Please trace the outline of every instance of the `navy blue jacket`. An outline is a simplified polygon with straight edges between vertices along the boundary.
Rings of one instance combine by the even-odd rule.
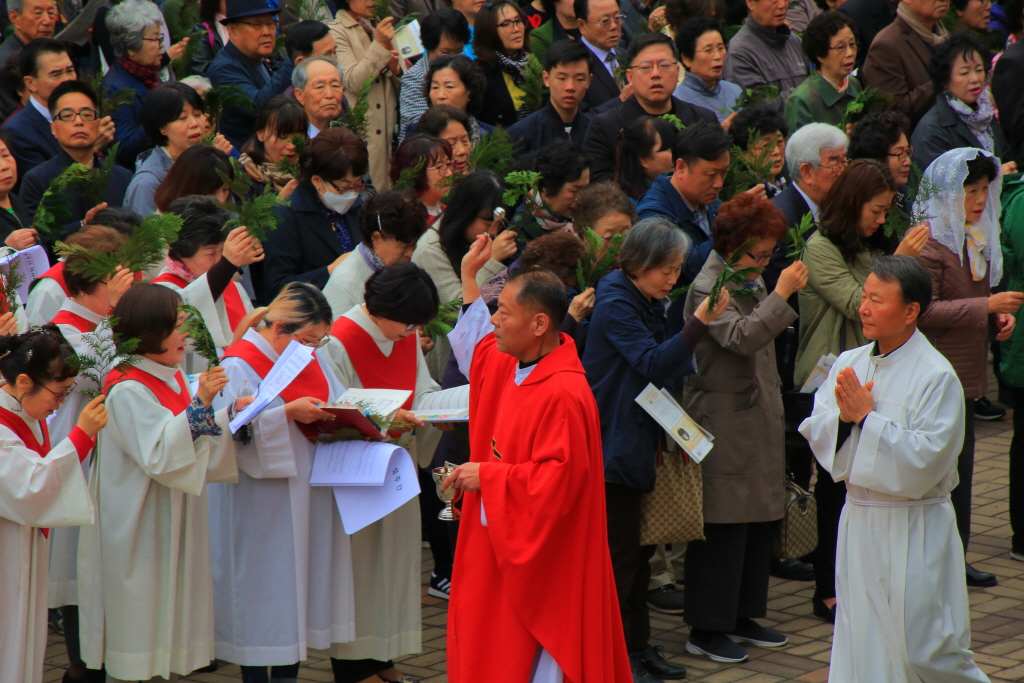
[[[263,299],[269,301],[288,283],[294,281],[309,282],[322,290],[329,278],[327,267],[343,253],[340,241],[335,234],[332,222],[324,213],[324,206],[312,185],[307,182],[299,185],[290,198],[290,204],[276,207],[275,211],[283,218],[277,229],[269,233],[265,245],[267,256],[264,267],[265,279],[263,290]],[[344,217],[353,248],[361,240],[358,221],[362,200],[358,198]]]
[[[684,261],[680,282],[687,285],[699,274],[710,252],[710,239],[699,225],[693,212],[671,184],[671,172],[656,178],[637,206],[639,219],[655,216],[662,216],[675,224],[689,236],[693,246]],[[713,227],[718,208],[722,202],[717,198],[707,209],[709,227]]]
[[[228,43],[215,56],[206,73],[213,86],[234,85],[242,89],[253,102],[251,111],[231,106],[222,114],[220,122],[220,132],[239,150],[254,133],[257,113],[272,96],[283,93],[291,84],[292,62],[288,59],[274,72],[268,81],[262,72],[260,61],[251,59],[242,54],[233,43]]]
[[[148,90],[144,84],[126,71],[120,63],[115,61],[102,79],[102,86],[109,96],[121,88],[127,88],[135,92],[131,103],[122,104],[111,116],[115,129],[115,143],[119,143],[117,162],[134,173],[136,159],[139,154],[154,147],[155,143],[150,140],[143,127],[142,120],[143,103]]]
[[[691,351],[708,328],[693,316],[682,334],[669,334],[664,301],[648,300],[623,272],[616,270],[602,279],[597,289],[595,305],[582,362],[596,399],[600,418],[606,481],[621,484],[640,491],[652,491],[654,487],[656,456],[662,429],[635,400],[648,383],[671,390],[681,388],[683,377],[695,372]]]
[[[3,127],[10,133],[12,140],[11,150],[16,162],[20,187],[21,181],[32,169],[56,156],[62,150],[51,130],[51,121],[44,118],[31,102],[11,117]]]
[[[565,134],[565,124],[549,101],[545,106],[507,129],[508,134],[516,144],[516,156],[526,156],[536,152],[545,147],[566,141],[572,141],[581,147],[592,118],[590,114],[579,111],[571,124],[570,135]]]

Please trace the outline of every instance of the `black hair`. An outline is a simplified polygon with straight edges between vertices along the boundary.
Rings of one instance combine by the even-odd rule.
[[[574,16],[578,19],[589,20],[589,0],[574,0],[573,5]]]
[[[936,93],[944,90],[951,79],[952,66],[958,57],[968,58],[976,55],[982,64],[986,75],[989,73],[991,57],[984,45],[968,31],[961,31],[951,35],[948,39],[931,47],[931,57],[928,68]]]
[[[153,195],[154,203],[161,212],[167,212],[171,202],[180,197],[195,194],[214,194],[225,185],[224,175],[230,180],[234,178],[234,169],[226,153],[210,145],[198,144],[185,150],[175,161],[165,177],[158,186]]]
[[[298,57],[308,57],[312,55],[315,43],[329,35],[329,27],[324,23],[316,20],[309,19],[300,21],[288,28],[285,34],[285,46],[288,59],[293,62]]]
[[[384,268],[376,272],[366,281],[364,301],[370,315],[409,325],[424,325],[430,322],[437,314],[440,303],[437,289],[427,272],[412,262],[401,262]]]
[[[634,37],[629,46],[626,57],[626,64],[630,66],[634,63],[640,53],[644,50],[652,46],[660,44],[668,46],[676,59],[678,60],[679,54],[677,47],[671,38],[665,34],[661,33],[643,33]]]
[[[1024,30],[1024,0],[1004,0],[999,3],[1003,8],[1006,18],[1006,23],[1009,34],[1016,34]]]
[[[163,342],[177,327],[179,306],[182,302],[181,298],[175,290],[159,284],[146,283],[133,285],[119,300],[112,313],[117,322],[112,326],[113,337],[117,343],[132,339],[138,339],[139,343],[134,352],[139,355],[164,353]]]
[[[470,34],[468,21],[462,13],[452,8],[447,7],[435,10],[420,22],[420,33],[421,41],[425,50],[430,51],[437,49],[443,37],[447,35],[451,40],[465,44],[470,43]]]
[[[18,63],[20,72],[22,76],[38,77],[38,58],[45,54],[68,54],[68,48],[64,43],[52,38],[38,38],[31,41],[21,49]]]
[[[553,331],[557,333],[568,312],[568,300],[565,286],[558,276],[548,270],[517,271],[507,279],[506,288],[516,283],[520,288],[514,299],[517,303],[531,310],[547,315],[549,319],[549,333]]]
[[[343,179],[350,175],[361,177],[366,174],[368,166],[368,153],[366,145],[356,134],[344,127],[339,126],[324,130],[308,143],[300,154],[298,180],[303,183],[311,183],[313,177],[318,176],[327,182],[331,182]]]
[[[729,133],[735,146],[742,150],[747,151],[751,133],[755,133],[758,137],[780,131],[784,139],[788,134],[788,127],[777,104],[773,102],[764,102],[739,110],[729,129]]]
[[[220,9],[220,0],[199,0],[199,20],[210,25],[211,30],[217,31],[214,24],[217,20],[217,16]],[[200,39],[206,40],[205,36]]]
[[[61,382],[78,375],[78,365],[72,360],[76,355],[74,349],[65,339],[57,326],[53,324],[48,324],[41,327],[34,327],[23,333],[12,335],[0,336],[0,373],[10,386],[15,386],[18,376],[26,374],[34,384],[29,395],[36,393],[48,382]]]
[[[672,148],[677,133],[673,123],[659,117],[640,116],[624,125],[617,143],[615,175],[614,179],[631,198],[638,199],[650,188],[652,182],[640,162],[657,152]],[[659,137],[661,145],[655,149]]]
[[[279,94],[272,96],[260,109],[255,124],[253,136],[243,145],[242,152],[247,154],[256,164],[262,164],[266,159],[264,142],[260,141],[258,136],[259,132],[268,130],[281,140],[297,135],[305,138],[308,134],[308,116],[304,108],[294,97]]]
[[[543,147],[536,155],[534,163],[534,170],[540,173],[539,189],[546,195],[551,196],[559,193],[565,184],[579,179],[586,169],[590,168],[590,161],[578,145],[569,141],[565,141]]]
[[[133,210],[127,207],[112,207],[108,206],[96,213],[91,223],[87,225],[97,224],[112,228],[123,234],[128,235],[142,223],[143,217]]]
[[[451,121],[460,122],[466,130],[467,134],[471,134],[471,128],[468,114],[464,111],[449,105],[435,105],[428,108],[417,122],[413,133],[439,137]]]
[[[474,25],[473,47],[476,61],[493,66],[498,66],[498,55],[507,52],[500,34],[498,24],[502,9],[508,7],[515,13],[517,18],[522,22],[524,33],[522,50],[530,53],[530,24],[527,16],[518,3],[513,0],[491,0],[482,6],[477,15]]]
[[[466,241],[465,232],[482,214],[490,214],[501,206],[505,183],[494,172],[487,170],[474,171],[456,183],[453,188],[445,209],[439,220],[439,240],[456,274],[461,274],[461,261],[469,249],[470,244]]]
[[[574,40],[564,39],[553,42],[549,47],[545,55],[544,64],[544,71],[551,72],[556,66],[585,62],[590,72],[590,51],[582,42]]]
[[[889,150],[898,143],[902,135],[906,135],[909,142],[910,134],[910,120],[904,113],[893,111],[868,114],[856,126],[850,136],[847,155],[850,160],[866,158],[876,160],[884,164],[888,163]]]
[[[10,93],[23,93],[26,87],[19,67],[19,53],[15,52],[10,54],[0,70],[0,87],[4,88]]]
[[[733,144],[732,138],[717,124],[712,124],[703,120],[688,126],[676,134],[672,150],[673,163],[681,158],[688,166],[695,163],[700,159],[707,161],[714,161],[730,150]]]
[[[372,197],[363,204],[359,217],[359,229],[363,244],[372,248],[372,237],[374,233],[380,233],[382,237],[394,239],[405,244],[414,244],[426,230],[429,214],[419,198],[408,193],[399,191],[388,191]]]
[[[828,11],[819,15],[810,21],[801,38],[803,50],[808,59],[814,63],[820,65],[822,59],[826,58],[830,52],[831,40],[845,27],[850,28],[856,38],[858,32],[855,24],[850,17],[839,11]]]
[[[674,28],[677,32],[690,19],[703,16],[712,18],[721,23],[728,23],[732,25],[739,25],[745,17],[745,4],[744,7],[744,15],[736,22],[725,22],[726,16],[726,6],[724,0],[666,0],[665,4],[665,18],[669,26]]]
[[[721,35],[722,29],[720,24],[714,17],[698,16],[688,20],[676,31],[675,44],[680,55],[692,60],[695,58],[697,41],[706,33],[714,31]]]
[[[920,307],[918,319],[923,316],[932,300],[932,279],[928,271],[917,259],[904,255],[889,255],[876,258],[873,263],[871,273],[884,282],[897,282],[900,286],[902,300],[904,304],[918,303]]]
[[[451,69],[456,72],[469,94],[467,105],[467,113],[475,115],[482,109],[487,83],[486,76],[478,63],[461,54],[455,55],[443,55],[430,62],[427,74],[424,79],[423,93],[427,103],[431,103],[430,95],[432,78],[439,71],[443,69]]]
[[[57,106],[61,98],[69,94],[75,93],[85,95],[90,101],[95,109],[98,105],[98,98],[96,92],[91,86],[84,82],[76,80],[62,82],[56,86],[50,94],[47,104],[48,109],[53,117],[57,112]]]
[[[967,174],[963,182],[964,186],[974,183],[984,178],[990,183],[999,177],[999,166],[995,160],[991,157],[978,152],[976,156],[966,162]]]
[[[168,212],[178,215],[183,222],[175,241],[170,244],[168,255],[179,262],[184,258],[191,258],[202,248],[223,243],[226,239],[224,225],[231,217],[231,213],[224,209],[212,198],[202,195],[190,195],[176,198],[170,203]]]
[[[148,92],[145,97],[141,116],[143,127],[150,140],[158,146],[162,146],[168,144],[168,138],[161,132],[162,128],[178,119],[187,103],[201,113],[205,112],[205,105],[203,99],[195,89],[186,84],[178,82],[168,82],[160,85]]]

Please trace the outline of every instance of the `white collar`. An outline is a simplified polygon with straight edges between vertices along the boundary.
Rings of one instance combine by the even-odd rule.
[[[354,321],[368,333],[374,341],[381,349],[385,356],[389,356],[393,348],[394,342],[385,337],[377,324],[370,317],[364,308],[364,305],[360,304],[349,310],[344,316]]]
[[[820,210],[818,205],[812,201],[802,189],[798,183],[794,181],[793,186],[803,198],[810,209],[814,219],[818,220]]]
[[[585,46],[591,50],[598,58],[602,65],[604,65],[607,69],[607,57],[611,51],[600,48],[592,44],[585,38],[581,36],[581,39]]]
[[[18,416],[30,429],[34,437],[41,442],[42,436],[41,428],[38,421],[28,416],[24,411],[17,399],[9,394],[5,391],[0,390],[0,407],[4,408]]]
[[[315,138],[321,130],[314,125],[310,122],[308,125],[308,136],[311,140]]]
[[[180,390],[176,377],[180,371],[179,367],[169,367],[154,361],[144,356],[140,356],[140,361],[136,367],[145,372],[152,375],[163,382],[167,386],[177,392]]]
[[[86,307],[79,304],[69,297],[63,302],[60,310],[69,312],[78,315],[92,323],[98,325],[102,320],[104,316],[99,315]]]
[[[47,107],[42,104],[38,101],[34,95],[32,95],[29,100],[32,106],[44,117],[47,122],[52,122],[53,119]]]
[[[251,343],[270,360],[275,362],[279,359],[279,355],[265,338],[255,329],[249,328],[241,338]]]

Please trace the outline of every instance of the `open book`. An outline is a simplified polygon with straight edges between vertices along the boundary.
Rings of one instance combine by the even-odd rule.
[[[460,422],[469,420],[469,392],[470,386],[468,384],[461,386],[425,394],[417,401],[412,412],[416,417],[425,422]]]
[[[335,403],[318,405],[318,407],[334,415],[336,419],[319,421],[313,424],[321,431],[329,434],[345,428],[354,428],[369,438],[382,438],[387,436],[387,427],[412,393],[406,390],[370,389],[349,388]]]

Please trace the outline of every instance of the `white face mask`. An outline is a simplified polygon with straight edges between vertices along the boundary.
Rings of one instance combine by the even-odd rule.
[[[351,207],[359,196],[358,193],[351,191],[343,193],[339,193],[331,191],[325,191],[320,193],[324,202],[331,209],[340,214],[345,214]]]

